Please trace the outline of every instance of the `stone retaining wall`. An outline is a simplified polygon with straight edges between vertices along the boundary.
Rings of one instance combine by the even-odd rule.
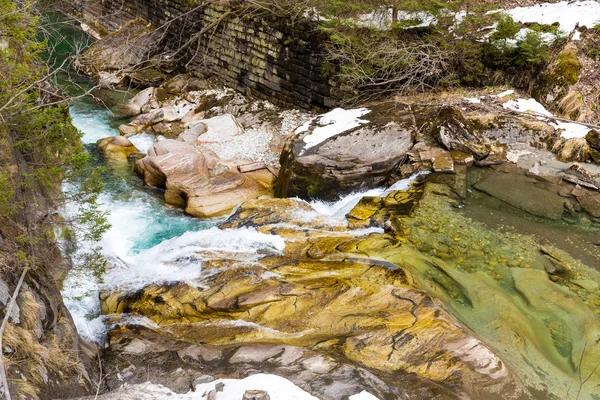
[[[248,94],[269,100],[280,105],[293,105],[307,109],[314,106],[333,107],[343,94],[330,80],[326,73],[332,69],[325,60],[322,45],[327,38],[315,28],[307,25],[295,26],[283,20],[268,20],[262,17],[244,15],[234,8],[214,3],[204,4],[188,0],[66,0],[88,19],[93,19],[97,25],[108,31],[117,29],[128,21],[137,18],[143,18],[158,27],[168,24],[167,36],[162,45],[167,50],[176,49],[196,36],[200,36],[185,51],[179,54],[181,66],[198,75],[219,76],[231,86]]]

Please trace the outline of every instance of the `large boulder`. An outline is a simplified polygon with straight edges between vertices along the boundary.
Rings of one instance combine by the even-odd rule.
[[[165,202],[185,209],[186,213],[201,218],[210,218],[225,215],[242,202],[271,194],[276,178],[265,165],[244,169],[243,166],[252,163],[240,160],[221,162],[213,152],[203,147],[190,143],[168,139],[161,139],[148,152],[147,156],[136,162],[135,169],[147,185],[165,189]]]
[[[423,134],[433,137],[441,146],[450,151],[454,150],[473,155],[477,159],[485,158],[490,152],[490,147],[482,137],[467,120],[460,110],[454,107],[448,106],[441,107],[427,107],[423,109],[416,109],[415,114],[418,124]]]
[[[338,196],[353,191],[381,186],[386,184],[390,176],[399,166],[413,145],[417,129],[412,113],[409,109],[398,109],[389,115],[380,110],[348,110],[344,112],[338,109],[319,117],[297,130],[298,133],[289,137],[281,156],[281,170],[276,192],[277,197],[294,196],[309,198],[315,197],[333,200]]]
[[[122,136],[114,136],[101,139],[97,141],[97,148],[108,160],[115,161],[125,161],[129,155],[134,154],[139,152],[133,143],[128,139]]]
[[[136,116],[142,113],[142,108],[147,104],[154,98],[155,88],[150,87],[143,90],[136,94],[133,98],[122,104],[118,107],[116,111],[120,116],[127,117],[131,117]]]
[[[145,21],[141,19],[137,19],[92,45],[77,61],[77,65],[82,72],[94,78],[103,86],[123,85],[127,83],[131,74],[138,70],[140,65],[152,57],[158,46],[162,32],[156,30]]]

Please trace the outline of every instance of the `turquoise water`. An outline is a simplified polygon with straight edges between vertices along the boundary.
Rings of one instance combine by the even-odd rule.
[[[181,209],[164,206],[162,191],[145,187],[142,182],[135,174],[131,163],[119,166],[106,165],[103,157],[96,152],[95,142],[102,138],[119,135],[117,128],[124,121],[115,117],[110,109],[134,95],[135,91],[93,90],[89,96],[78,97],[93,87],[93,83],[86,77],[72,70],[64,70],[56,75],[56,84],[66,93],[76,99],[69,104],[72,123],[81,131],[82,140],[96,165],[106,166],[102,176],[106,188],[99,198],[101,210],[106,211],[111,228],[106,233],[99,244],[108,263],[108,270],[104,277],[105,283],[98,281],[85,271],[85,265],[75,265],[64,284],[63,296],[81,335],[100,342],[106,329],[99,313],[99,292],[107,285],[123,284],[140,285],[156,279],[190,279],[199,274],[202,265],[192,262],[177,266],[173,263],[177,258],[188,257],[193,249],[185,250],[177,244],[177,239],[188,234],[185,244],[189,244],[190,235],[213,227],[218,221],[203,221],[186,216]],[[80,30],[76,23],[61,14],[46,14],[42,22],[46,28],[48,41],[55,50],[51,55],[47,55],[50,65],[60,65],[76,48],[80,50],[92,44],[86,34]],[[150,135],[141,135],[132,140],[142,152],[152,144],[154,138]],[[156,246],[172,240],[175,253]],[[97,244],[80,241],[78,245],[81,251]],[[75,181],[64,185],[71,190],[78,185]],[[204,236],[212,236],[208,231]]]

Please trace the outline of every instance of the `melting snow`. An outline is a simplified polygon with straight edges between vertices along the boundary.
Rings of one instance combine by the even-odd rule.
[[[349,400],[379,400],[379,398],[378,398],[367,391],[363,391],[355,395],[349,397]]]
[[[547,117],[552,118],[553,114],[548,111],[542,104],[533,99],[519,99],[515,100],[511,100],[503,104],[503,108],[523,113],[531,113]],[[561,130],[561,137],[566,139],[579,138],[585,137],[591,129],[584,125],[573,122],[564,122],[557,121],[548,123],[557,130]],[[539,117],[540,120],[547,121],[547,118]]]
[[[527,113],[540,114],[549,117],[553,116],[545,107],[534,99],[518,99],[516,100],[511,100],[503,104],[503,108],[523,113]]]
[[[163,386],[148,382],[135,385],[126,385],[105,396],[98,396],[99,400],[105,399],[142,400],[207,400],[210,393],[218,382],[224,384],[222,391],[214,392],[213,400],[241,400],[246,390],[266,390],[272,400],[318,400],[318,398],[311,395],[283,377],[269,374],[257,374],[241,379],[220,379],[209,383],[196,385],[195,391],[191,391],[185,394],[178,394]]]
[[[337,108],[317,118],[317,126],[312,132],[303,139],[305,143],[304,151],[317,145],[332,137],[370,122],[359,118],[367,114],[372,110],[365,108],[346,110],[341,108]],[[314,119],[307,122],[296,130],[296,133],[301,133],[309,130]]]
[[[505,11],[515,20],[524,23],[536,23],[546,25],[551,25],[558,22],[561,30],[569,32],[573,31],[577,25],[582,26],[593,27],[600,18],[600,3],[596,1],[587,0],[585,1],[563,1],[556,3],[547,3],[526,7],[519,7]]]
[[[498,94],[497,97],[502,98],[507,96],[510,95],[514,94],[514,90],[507,90],[503,92]]]
[[[566,139],[579,138],[583,138],[589,133],[591,129],[583,125],[575,123],[571,123],[556,121],[558,122],[549,123],[558,130],[562,130],[561,137]]]

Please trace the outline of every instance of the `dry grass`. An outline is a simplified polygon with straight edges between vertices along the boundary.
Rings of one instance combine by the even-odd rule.
[[[22,290],[20,297],[20,312],[21,324],[26,330],[34,331],[39,328],[41,330],[41,321],[43,304],[40,304],[36,299],[34,294],[29,290]]]
[[[575,91],[569,93],[562,98],[559,103],[559,109],[562,114],[568,118],[575,120],[581,115],[581,111],[583,103],[583,97],[579,92]]]
[[[585,138],[573,138],[568,140],[560,139],[553,145],[552,151],[556,153],[559,160],[565,162],[577,161],[582,162],[586,161],[590,156],[591,150],[587,141]]]

